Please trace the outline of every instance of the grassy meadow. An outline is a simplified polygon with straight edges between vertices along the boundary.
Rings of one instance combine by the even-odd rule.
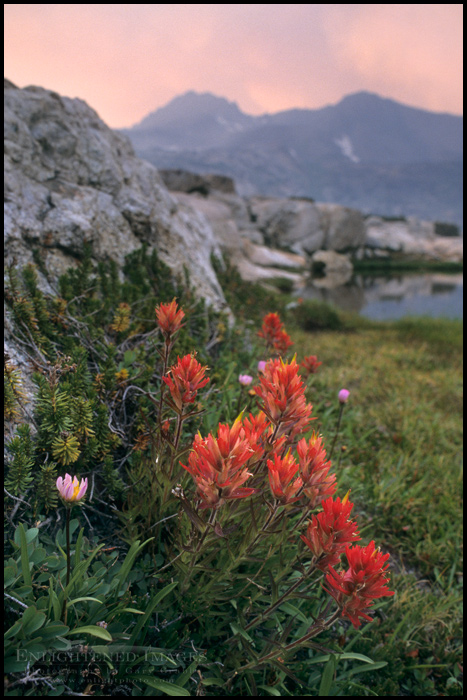
[[[21,274],[11,271],[7,297],[16,336],[36,363],[37,402],[25,412],[20,373],[8,359],[4,368],[8,448],[6,516],[6,695],[228,695],[409,696],[462,695],[462,395],[463,323],[422,317],[378,324],[315,302],[298,303],[287,294],[243,282],[229,266],[217,271],[237,324],[205,308],[190,290],[177,285],[156,255],[141,251],[128,262],[123,282],[113,267],[94,270],[89,259],[61,278],[58,296],[49,298],[39,290],[32,266]],[[264,352],[257,335],[264,314],[277,311],[294,343],[287,357],[316,355],[322,366],[307,379],[306,399],[313,407],[311,427],[323,436],[342,499],[349,489],[364,546],[374,540],[383,553],[389,552],[392,596],[375,600],[373,620],[356,629],[343,617],[311,643],[283,659],[278,651],[303,636],[315,621],[325,596],[319,584],[311,595],[306,586],[281,605],[284,590],[299,579],[294,554],[304,555],[300,537],[285,528],[286,517],[272,533],[254,522],[269,496],[222,505],[214,528],[216,509],[196,510],[192,477],[178,466],[186,462],[197,431],[205,437],[222,422],[231,425],[242,408],[254,409],[255,399],[238,381],[239,374],[258,376],[257,364]],[[173,405],[160,392],[164,346],[153,315],[157,304],[176,298],[187,313],[172,350],[175,357],[196,351],[198,360],[209,367],[210,384],[188,413],[175,421],[169,410]],[[73,506],[73,516],[59,500],[55,483],[66,472],[88,478],[90,486],[82,507]],[[138,652],[132,660],[108,656],[118,643]],[[351,392],[339,424],[338,393],[344,387]],[[293,505],[291,525],[305,522]],[[38,655],[39,661],[30,665],[26,653]],[[57,662],[50,648],[68,660]]]
[[[373,660],[389,662],[369,679],[368,674],[344,694],[365,695],[457,695],[462,693],[463,477],[463,322],[425,317],[379,322],[340,312],[324,304],[309,302],[287,311],[291,299],[277,294],[276,305],[295,344],[293,349],[299,357],[315,354],[323,364],[308,381],[315,426],[332,443],[338,416],[337,392],[345,386],[351,393],[344,411],[333,459],[341,492],[351,488],[352,499],[367,523],[361,537],[375,540],[384,552],[391,552],[390,564],[395,598],[382,602],[380,616],[364,630],[352,635],[350,643],[342,636],[343,648],[368,654]],[[246,294],[237,308],[246,317],[274,310],[266,294],[257,286],[255,295]],[[244,289],[237,277],[234,286]],[[236,306],[233,295],[228,298]]]
[[[376,540],[384,551],[390,551],[393,586],[397,593],[394,599],[384,604],[380,618],[358,637],[353,649],[390,663],[366,684],[380,695],[415,695],[458,694],[460,690],[462,634],[461,630],[462,542],[462,323],[429,319],[415,319],[374,324],[363,321],[361,329],[355,318],[353,330],[308,333],[298,330],[292,333],[296,350],[304,354],[314,353],[323,362],[310,387],[310,401],[316,396],[314,411],[323,434],[332,436],[337,417],[337,405],[329,389],[345,387],[352,392],[344,412],[335,458],[340,487],[352,489],[352,498],[368,524],[365,535]]]

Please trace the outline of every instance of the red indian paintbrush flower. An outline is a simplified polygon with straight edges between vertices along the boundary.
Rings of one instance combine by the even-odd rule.
[[[252,474],[248,471],[247,464],[254,452],[245,436],[245,431],[239,416],[231,427],[224,424],[219,424],[217,438],[210,434],[205,438],[197,435],[194,441],[192,451],[189,456],[188,465],[182,465],[195,479],[198,490],[198,495],[202,501],[201,508],[219,507],[227,500],[246,497],[257,491],[253,488],[239,488]]]
[[[177,309],[177,303],[175,297],[169,304],[160,304],[155,310],[158,324],[166,339],[177,332],[182,325],[182,321],[185,315],[182,309]]]
[[[326,452],[322,444],[322,438],[314,432],[308,441],[303,437],[297,444],[297,451],[299,459],[300,473],[304,483],[304,493],[310,501],[310,507],[314,508],[321,500],[327,496],[332,496],[336,490],[336,475],[329,472],[332,463],[326,459]]]
[[[309,423],[312,406],[306,403],[303,382],[298,373],[298,366],[294,357],[290,363],[286,363],[281,359],[268,360],[263,375],[259,378],[260,384],[253,389],[260,399],[260,409],[264,412],[274,425],[279,427],[276,433],[276,438],[287,431],[291,437],[303,431]]]
[[[275,336],[279,333],[282,328],[282,323],[277,313],[269,313],[263,318],[262,329],[258,332],[258,336],[262,338],[266,341],[266,344],[272,346],[274,341]]]
[[[318,368],[322,363],[317,361],[317,356],[310,355],[310,356],[304,358],[300,365],[303,375],[306,377],[317,372]]]
[[[283,458],[275,454],[273,460],[269,459],[267,461],[270,487],[273,494],[283,505],[297,501],[299,497],[295,496],[301,488],[303,484],[302,480],[300,476],[296,477],[299,467],[293,456],[289,451]]]
[[[293,343],[284,329],[283,325],[277,313],[270,313],[264,317],[261,330],[258,332],[258,336],[264,339],[266,343],[266,348],[273,349],[280,354],[285,354],[287,350]]]
[[[389,556],[375,549],[375,544],[373,540],[365,547],[355,545],[351,547],[347,546],[345,550],[349,568],[346,572],[336,572],[331,565],[326,576],[326,581],[330,588],[326,589],[342,609],[342,616],[350,619],[354,627],[358,628],[361,624],[360,618],[369,621],[373,620],[365,611],[373,605],[373,599],[395,595],[387,587],[389,580],[386,571],[389,565],[385,563]]]
[[[256,416],[251,413],[243,421],[243,425],[245,433],[245,437],[248,441],[258,460],[263,456],[268,435],[269,435],[272,429],[271,425],[265,414],[260,411]]]
[[[293,345],[293,342],[290,337],[285,330],[280,330],[274,338],[273,343],[273,347],[279,355],[285,355],[289,347]]]
[[[348,499],[348,493],[342,501],[338,496],[335,501],[331,498],[322,501],[323,511],[313,516],[309,522],[306,534],[300,536],[312,553],[318,559],[316,566],[323,571],[339,562],[340,556],[351,542],[361,539],[358,533],[357,524],[349,519],[353,504]]]
[[[184,405],[194,402],[197,395],[198,390],[204,387],[210,380],[204,376],[207,367],[203,366],[197,361],[193,355],[186,355],[181,359],[177,358],[178,362],[170,368],[168,376],[162,378],[164,382],[169,388],[173,402],[178,412],[182,412]]]

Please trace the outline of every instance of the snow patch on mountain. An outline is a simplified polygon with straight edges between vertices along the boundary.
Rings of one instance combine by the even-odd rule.
[[[344,134],[339,138],[334,139],[334,143],[340,148],[343,155],[348,158],[353,162],[356,163],[360,162],[360,158],[355,154],[353,149],[353,145],[349,136]]]
[[[237,122],[231,122],[227,120],[220,116],[216,116],[216,121],[228,131],[232,133],[245,131],[245,127],[241,124]]]

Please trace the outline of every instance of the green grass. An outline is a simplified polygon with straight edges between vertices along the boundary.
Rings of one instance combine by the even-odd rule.
[[[353,318],[353,331],[308,334],[296,329],[292,334],[298,355],[316,354],[323,363],[310,388],[311,401],[315,404],[316,426],[331,442],[337,419],[337,391],[344,386],[350,391],[333,460],[337,467],[339,487],[342,493],[351,487],[356,509],[368,522],[361,536],[375,539],[384,551],[390,551],[395,598],[384,606],[384,614],[379,626],[373,625],[367,639],[364,633],[352,649],[369,655],[375,660],[389,660],[388,667],[379,670],[370,687],[379,694],[413,695],[460,694],[460,676],[462,552],[462,326],[460,322],[425,318],[373,324]]]
[[[314,353],[323,364],[310,381],[310,400],[314,405],[315,425],[331,444],[338,416],[337,392],[344,387],[351,391],[333,458],[341,495],[350,489],[360,520],[368,523],[361,531],[364,540],[374,539],[384,552],[388,550],[395,598],[383,602],[377,619],[356,633],[341,625],[334,636],[344,650],[368,655],[376,662],[388,662],[385,667],[345,686],[345,695],[462,695],[462,433],[463,322],[429,318],[408,318],[393,322],[376,322],[319,304],[298,314],[296,308],[286,312],[287,296],[264,298],[236,278],[236,288],[241,290],[241,309],[254,308],[254,318],[278,310],[295,344],[292,349],[300,358]],[[435,270],[431,265],[369,262],[366,270]],[[463,267],[450,264],[435,268],[439,271],[460,271]],[[235,308],[236,297],[229,298]]]
[[[376,274],[374,275],[389,275],[406,272],[417,273],[435,272],[442,273],[463,273],[463,262],[457,262],[419,261],[415,260],[399,259],[395,258],[389,258],[366,260],[353,260],[354,270],[355,273],[363,273],[366,275]]]
[[[377,323],[312,302],[287,310],[288,296],[243,283],[235,271],[227,267],[221,276],[227,297],[240,323],[230,330],[222,319],[208,316],[189,294],[183,303],[188,319],[174,351],[183,354],[195,346],[211,367],[213,407],[203,417],[204,434],[222,419],[231,422],[239,410],[237,374],[255,370],[258,358],[254,341],[264,313],[278,311],[292,337],[298,360],[313,353],[323,364],[309,382],[309,400],[313,405],[314,429],[322,433],[330,450],[339,412],[337,392],[345,386],[350,392],[332,459],[342,497],[350,487],[364,545],[373,538],[384,552],[389,551],[394,597],[375,604],[375,620],[355,631],[345,619],[318,639],[324,646],[370,657],[375,663],[364,670],[342,658],[333,670],[334,659],[317,661],[317,650],[302,650],[290,664],[304,694],[333,685],[339,695],[461,695],[462,473],[462,322],[423,318]],[[120,288],[117,275],[99,271],[103,299],[74,290],[77,284],[94,289],[94,280],[86,280],[83,270],[62,280],[62,291],[71,304],[83,305],[80,318],[96,324],[91,337],[104,379],[108,376],[110,401],[117,395],[116,373],[124,367],[134,372],[132,380],[146,386],[153,378],[155,349],[151,340],[154,307],[159,297],[170,300],[175,292],[156,258],[142,258],[128,268],[133,277]],[[121,477],[137,480],[142,462],[133,458],[133,437],[122,450],[104,430],[109,421],[105,412],[94,426],[106,458],[84,453],[79,468],[109,486],[102,510],[105,522],[92,509],[85,527],[93,526],[94,541],[125,548],[128,537],[120,537],[109,527],[110,479],[119,475],[113,463],[122,463]],[[65,352],[76,352],[77,372],[65,377],[65,389],[96,392],[85,370],[83,350],[74,348],[71,333],[54,335],[49,326],[61,307],[31,292],[36,307],[26,306],[23,295],[16,291],[16,314],[30,320],[38,342],[46,343],[50,334]],[[163,636],[168,649],[176,648],[182,638],[194,640],[199,649],[209,645],[210,659],[222,660],[222,640],[214,626],[205,637],[203,624],[195,624],[204,592],[198,588],[183,601],[183,619],[178,606],[161,610],[161,618],[175,621]],[[101,359],[103,334],[123,298],[133,303],[135,346],[131,346],[131,335],[107,345],[108,354]],[[160,595],[150,587],[155,565],[149,552],[132,573],[137,603],[144,593],[143,610],[150,608],[146,594]],[[297,683],[284,675],[283,667],[264,669],[263,692],[249,694],[278,694],[276,671],[284,694],[297,695]],[[144,414],[128,401],[128,412],[122,412],[121,421],[128,419],[125,440],[144,429],[132,424]],[[112,552],[102,574],[100,562],[95,561],[95,585],[115,578]],[[36,518],[23,499],[17,519],[34,525]],[[229,579],[226,611],[218,603],[223,614],[245,600],[237,599]],[[33,570],[41,585],[48,586],[50,572]],[[294,599],[294,606],[309,610],[310,599]],[[164,561],[166,541],[161,539],[157,567]],[[55,541],[44,528],[40,535],[52,549]],[[28,574],[27,542],[20,552]],[[23,692],[17,681],[8,694],[15,695]],[[139,493],[135,494],[135,517],[139,517]],[[142,347],[137,333],[147,332]],[[155,534],[148,516],[149,538]],[[45,556],[45,550],[33,553],[36,559]],[[194,672],[189,666],[184,684]],[[169,683],[155,690],[166,692]],[[207,342],[216,336],[217,344]]]

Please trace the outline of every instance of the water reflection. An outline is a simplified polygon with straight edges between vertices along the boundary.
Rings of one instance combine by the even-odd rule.
[[[313,280],[308,286],[299,292],[304,299],[317,299],[329,302],[346,311],[357,312],[366,317],[376,319],[396,319],[408,315],[427,315],[435,317],[463,318],[463,274],[414,274],[389,277],[381,277],[357,275],[345,284],[333,287],[326,278]]]

